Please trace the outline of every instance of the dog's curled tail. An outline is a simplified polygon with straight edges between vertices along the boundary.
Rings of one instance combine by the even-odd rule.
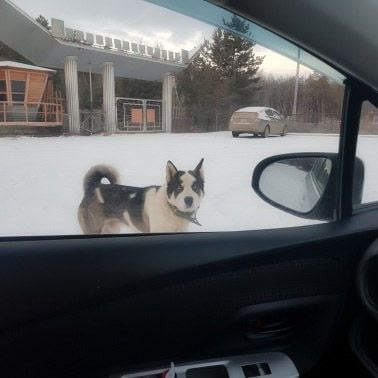
[[[102,179],[105,178],[112,184],[119,184],[119,176],[117,171],[113,168],[109,166],[103,165],[96,165],[91,168],[86,174],[84,178],[84,191],[85,193],[93,191],[101,182]]]

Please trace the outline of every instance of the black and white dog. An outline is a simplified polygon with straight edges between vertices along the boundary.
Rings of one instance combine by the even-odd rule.
[[[204,181],[203,158],[194,170],[184,171],[178,170],[170,160],[166,167],[166,184],[159,186],[152,186],[140,188],[120,185],[118,174],[113,168],[103,165],[94,166],[89,170],[84,179],[84,197],[79,207],[78,214],[79,222],[84,234],[97,234],[120,233],[123,226],[127,226],[132,232],[182,232],[186,230],[191,222],[200,225],[196,218],[196,214],[204,195]],[[111,184],[101,183],[105,177]]]

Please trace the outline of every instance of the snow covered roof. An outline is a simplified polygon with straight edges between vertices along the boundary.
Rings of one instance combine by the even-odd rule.
[[[0,61],[0,68],[14,68],[31,70],[38,71],[49,72],[54,73],[57,71],[50,69],[49,69],[42,67],[15,62],[11,61]]]
[[[263,107],[259,106],[261,107],[247,107],[239,109],[235,112],[259,112],[264,111],[268,109],[275,111],[275,109],[268,107]]]

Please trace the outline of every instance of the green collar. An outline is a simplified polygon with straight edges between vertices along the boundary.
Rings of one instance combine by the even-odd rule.
[[[181,218],[185,219],[199,226],[202,226],[198,221],[196,217],[196,211],[190,212],[184,212],[180,210],[175,206],[168,202],[168,204],[174,215]]]

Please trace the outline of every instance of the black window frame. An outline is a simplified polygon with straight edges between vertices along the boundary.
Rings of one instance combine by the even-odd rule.
[[[349,123],[351,122],[347,123],[350,129],[349,132],[353,134],[354,142],[354,150],[353,163],[350,167],[352,173],[353,172],[354,168],[354,163],[356,159],[357,147],[358,139],[360,128],[361,113],[363,102],[368,101],[373,105],[378,108],[378,91],[375,91],[363,84],[355,82],[353,86],[353,95],[351,106],[355,108],[358,113],[358,120],[353,119],[352,128]],[[349,215],[354,215],[359,214],[364,212],[378,209],[378,198],[377,200],[357,205],[350,201],[347,209]],[[350,192],[353,192],[352,188],[354,187],[354,175],[352,174],[351,181],[351,188]]]

